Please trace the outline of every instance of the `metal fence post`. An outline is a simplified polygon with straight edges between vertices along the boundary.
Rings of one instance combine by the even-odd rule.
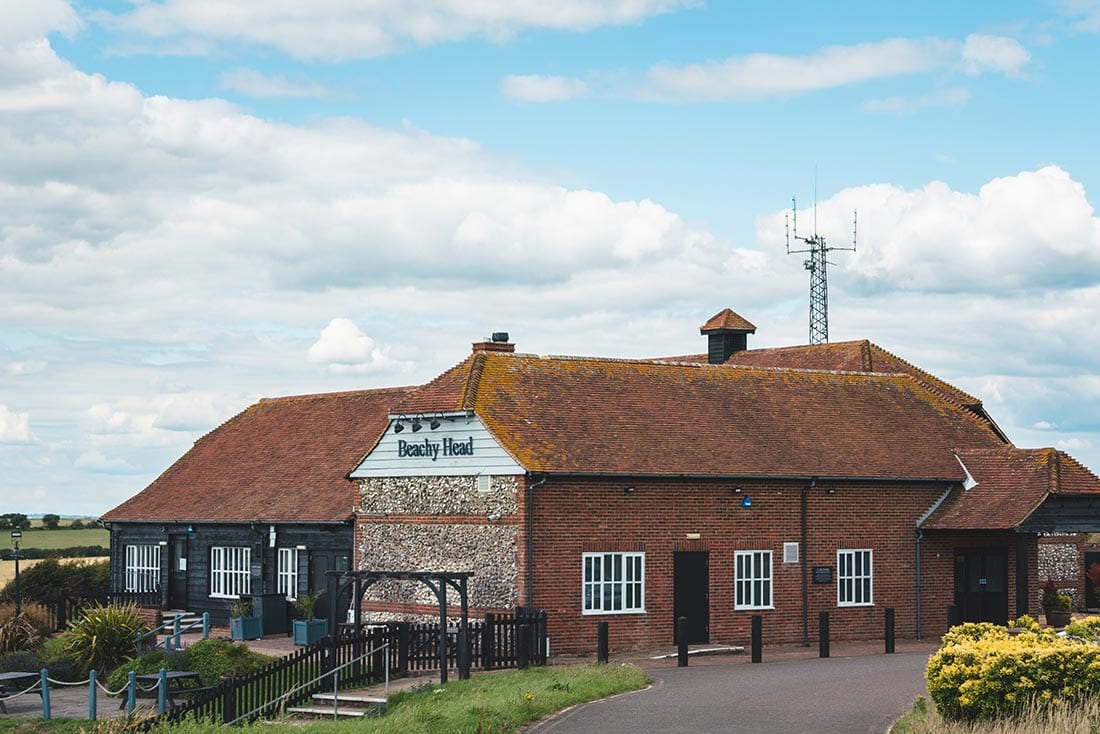
[[[126,709],[128,713],[132,713],[136,705],[136,672],[131,670],[128,674],[127,697],[127,704]]]
[[[40,672],[40,681],[42,701],[43,711],[43,718],[47,720],[51,718],[51,710],[50,691],[48,683],[48,669],[42,668]]]
[[[166,669],[162,667],[159,671],[157,698],[157,706],[159,714],[165,714],[167,707],[167,676]]]
[[[94,721],[97,719],[97,672],[93,669],[89,671],[89,720]]]

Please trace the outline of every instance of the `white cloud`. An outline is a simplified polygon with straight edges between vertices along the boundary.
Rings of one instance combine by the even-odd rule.
[[[0,46],[37,40],[50,33],[59,32],[70,38],[83,27],[83,22],[67,0],[36,0],[29,2],[22,0],[0,0]]]
[[[301,59],[342,59],[365,58],[394,52],[411,45],[431,45],[474,37],[503,41],[526,29],[585,31],[604,26],[639,23],[655,15],[673,12],[699,4],[696,0],[560,0],[550,3],[540,0],[511,0],[507,2],[466,2],[459,0],[378,0],[369,3],[323,0],[307,3],[254,2],[250,0],[167,0],[138,3],[131,11],[114,15],[99,13],[94,18],[112,28],[158,38],[202,38],[225,42],[234,41],[275,48]]]
[[[121,458],[110,458],[96,449],[89,449],[78,456],[73,462],[75,467],[97,473],[120,474],[130,474],[136,472],[138,468]]]
[[[894,38],[882,41],[843,46],[829,46],[810,56],[787,56],[761,53],[698,64],[685,65],[659,64],[650,69],[643,95],[662,100],[690,101],[745,100],[793,94],[842,86],[874,79],[915,73],[946,66],[957,53],[955,44],[935,38],[914,39]]]
[[[1088,439],[1074,438],[1057,441],[1056,448],[1068,452],[1078,451],[1092,448],[1093,444]]]
[[[0,444],[28,444],[36,440],[30,430],[29,423],[29,413],[17,413],[9,409],[6,405],[0,404]]]
[[[511,75],[504,78],[501,83],[501,90],[507,96],[513,99],[526,102],[548,102],[568,100],[584,96],[588,90],[588,85],[582,80],[558,76],[524,75]]]
[[[389,356],[389,348],[381,345],[360,330],[354,322],[345,318],[334,318],[322,331],[318,340],[310,346],[307,355],[310,362],[326,365],[331,371],[338,373],[362,373],[376,371],[389,371],[400,368],[408,369],[411,365],[398,363]]]
[[[1062,5],[1066,13],[1078,18],[1075,29],[1086,32],[1100,32],[1100,0],[1063,0]]]
[[[266,75],[253,69],[239,68],[223,73],[219,81],[220,88],[239,92],[252,97],[263,98],[294,98],[323,97],[328,93],[323,85],[310,82],[296,82],[279,75]]]
[[[951,88],[937,91],[918,97],[903,97],[899,96],[876,100],[868,100],[863,105],[863,109],[870,112],[899,113],[911,112],[932,107],[959,106],[966,104],[972,95],[968,90],[961,88]]]
[[[1037,430],[1053,430],[1057,428],[1057,424],[1052,422],[1043,420],[1044,421],[1039,421],[1033,424],[1032,427]]]
[[[7,364],[6,371],[13,376],[23,376],[36,374],[46,369],[47,363],[43,361],[14,361]]]
[[[1031,54],[1019,42],[1012,38],[980,34],[971,34],[965,39],[962,56],[967,73],[975,75],[990,71],[1000,72],[1010,76],[1022,76],[1022,68],[1031,61]]]

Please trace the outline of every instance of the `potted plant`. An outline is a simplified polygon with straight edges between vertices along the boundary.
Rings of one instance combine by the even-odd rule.
[[[1044,585],[1041,603],[1046,618],[1047,624],[1053,627],[1063,627],[1070,623],[1072,617],[1071,612],[1072,600],[1070,596],[1059,592],[1052,581],[1048,580]]]
[[[293,623],[293,629],[294,645],[309,645],[321,639],[327,635],[328,619],[315,619],[315,609],[317,601],[323,592],[315,591],[296,598],[293,604],[304,613],[305,619],[296,619]]]
[[[261,618],[254,613],[254,609],[251,598],[246,597],[240,597],[230,603],[230,639],[241,641],[261,638],[263,630]]]

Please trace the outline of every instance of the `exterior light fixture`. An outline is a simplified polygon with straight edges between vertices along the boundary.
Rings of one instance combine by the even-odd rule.
[[[412,431],[415,433],[421,430],[422,426],[419,420],[414,419],[412,423]]]
[[[433,417],[431,420],[429,425],[431,430],[434,430],[440,427],[441,423],[438,417]]]
[[[404,425],[399,421],[397,421],[394,426],[394,433],[399,433],[403,431],[404,429]]]
[[[634,494],[637,491],[635,486],[628,486],[624,488],[624,493],[628,495]]]
[[[748,508],[752,507],[752,501],[750,496],[745,495],[740,502],[740,506],[744,508]]]
[[[498,521],[501,517],[501,513],[493,513],[487,516],[487,520],[490,522],[494,522]]]
[[[731,490],[731,494],[741,494],[743,490],[742,489],[742,488],[738,486],[739,487],[735,487]]]
[[[831,495],[837,494],[836,493],[836,489],[834,488],[830,488],[826,489],[826,494]]]

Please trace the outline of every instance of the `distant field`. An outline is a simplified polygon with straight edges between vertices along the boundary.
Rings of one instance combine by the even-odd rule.
[[[110,532],[103,528],[95,528],[71,530],[67,529],[51,530],[38,529],[34,528],[22,531],[20,542],[20,548],[56,549],[78,546],[89,546],[100,545],[107,549],[109,545]],[[12,541],[10,537],[10,530],[0,531],[0,542],[10,549]]]
[[[0,561],[0,587],[4,586],[14,579],[15,571],[15,561]],[[109,560],[106,556],[101,558],[59,559],[61,563],[81,562],[90,563],[102,562]],[[39,560],[20,560],[20,572],[23,572]]]

